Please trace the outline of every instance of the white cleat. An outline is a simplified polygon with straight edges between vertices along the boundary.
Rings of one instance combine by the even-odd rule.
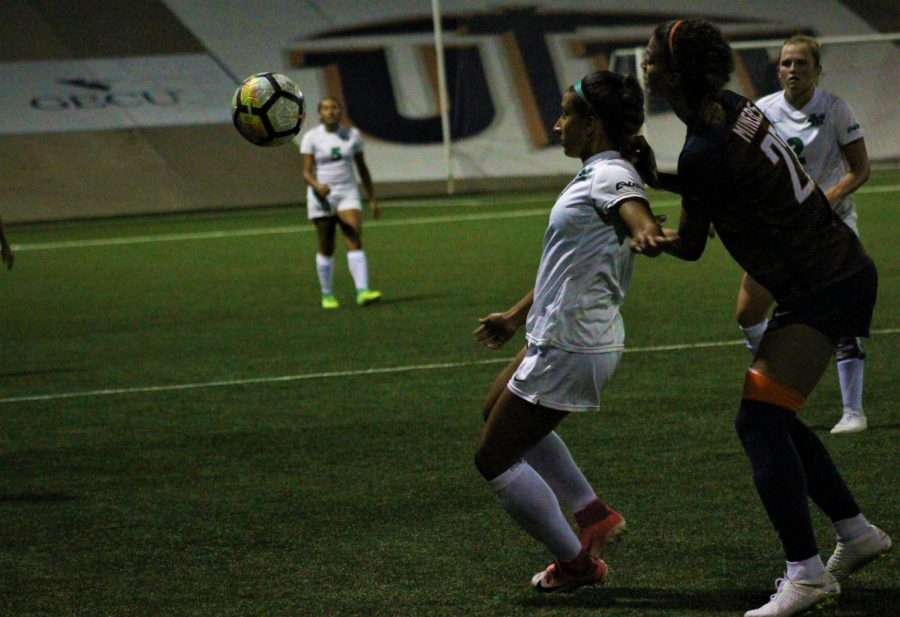
[[[845,410],[840,421],[831,429],[830,434],[849,434],[863,431],[867,429],[867,420],[865,414],[861,411]]]
[[[772,595],[769,602],[757,609],[745,612],[744,617],[788,617],[800,614],[812,608],[825,606],[835,601],[840,592],[840,584],[827,570],[814,580],[799,580],[777,579],[776,584],[776,593]]]
[[[892,541],[887,533],[872,525],[867,533],[850,541],[838,543],[833,554],[826,563],[826,569],[840,582],[870,562],[884,555],[892,547]]]

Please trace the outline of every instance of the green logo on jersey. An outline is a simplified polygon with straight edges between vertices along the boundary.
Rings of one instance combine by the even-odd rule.
[[[792,137],[787,140],[787,144],[791,147],[801,164],[806,164],[805,158],[800,155],[804,149],[804,144],[800,138]]]
[[[578,174],[575,179],[575,181],[580,181],[588,179],[592,172],[594,168],[583,168]]]
[[[337,161],[342,159],[342,156],[339,147],[333,147],[331,151],[331,160],[333,161]]]
[[[823,126],[825,119],[825,114],[810,114],[809,118],[809,122],[810,126]]]

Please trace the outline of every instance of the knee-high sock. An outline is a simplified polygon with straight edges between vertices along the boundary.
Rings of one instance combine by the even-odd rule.
[[[860,514],[860,510],[851,493],[833,462],[826,448],[811,429],[795,416],[790,421],[790,435],[804,467],[809,496],[824,513],[834,522],[852,518]]]
[[[347,251],[347,258],[348,266],[357,290],[364,290],[368,289],[368,272],[366,256],[364,250],[360,250]]]
[[[863,411],[862,397],[863,387],[864,365],[865,361],[861,358],[851,358],[837,362],[837,369],[844,410]]]
[[[333,292],[333,257],[323,255],[317,252],[316,257],[316,268],[320,284],[321,292],[324,295],[331,295]]]
[[[782,543],[787,561],[800,562],[818,554],[809,510],[807,494],[807,480],[802,460],[791,437],[791,422],[796,418],[793,412],[773,404],[743,399],[735,423],[737,431],[751,466],[755,486],[769,518],[776,530]]]
[[[573,561],[581,551],[580,541],[566,519],[552,490],[534,469],[524,462],[519,462],[489,482],[503,508],[524,531],[546,546],[553,555],[561,561]]]
[[[768,322],[767,318],[762,321],[754,325],[746,327],[741,326],[740,328],[747,342],[746,345],[753,355],[755,355],[767,327]]]
[[[574,460],[566,445],[556,432],[552,431],[525,455],[525,460],[549,485],[561,503],[574,512],[581,510],[597,499],[595,492]]]

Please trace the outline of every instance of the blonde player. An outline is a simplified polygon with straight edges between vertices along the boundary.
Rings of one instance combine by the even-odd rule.
[[[600,502],[554,429],[571,412],[598,411],[600,394],[619,363],[624,345],[624,325],[619,311],[631,277],[635,253],[659,254],[654,244],[661,231],[650,210],[640,176],[626,158],[632,141],[643,122],[643,93],[636,78],[598,70],[575,83],[563,96],[561,116],[554,127],[566,155],[583,161],[583,168],[564,189],[552,208],[534,289],[509,310],[482,318],[474,337],[489,348],[500,348],[523,323],[526,327],[527,349],[501,371],[488,397],[486,420],[475,455],[475,466],[494,492],[502,507],[522,529],[544,545],[556,560],[532,578],[532,587],[541,592],[567,591],[604,582],[608,566],[598,555],[606,541],[624,525],[623,518]],[[561,511],[560,502],[574,513],[581,534],[576,534]]]
[[[844,222],[858,235],[856,210],[853,194],[869,177],[869,160],[861,126],[847,103],[835,95],[816,86],[822,71],[820,50],[817,39],[804,35],[794,35],[783,43],[778,66],[778,75],[784,89],[757,101],[757,105],[769,119],[778,133],[792,148],[809,175],[824,192],[831,206]],[[859,337],[847,337],[840,340],[836,348],[836,362],[843,403],[842,419],[830,430],[832,434],[854,433],[867,429],[867,421],[863,410],[862,397],[865,354]],[[772,294],[745,273],[738,295],[735,316],[748,342],[748,347],[755,353],[768,323],[766,316],[773,302]]]
[[[344,235],[348,266],[357,290],[356,303],[362,307],[381,300],[381,292],[369,289],[367,259],[362,247],[362,208],[353,168],[354,162],[367,195],[372,214],[376,219],[380,216],[371,176],[363,155],[363,144],[357,128],[341,126],[342,109],[336,98],[326,97],[320,103],[318,109],[321,123],[303,136],[300,147],[303,165],[303,176],[307,184],[307,205],[308,217],[316,227],[319,247],[316,257],[316,266],[322,294],[321,304],[324,309],[337,309],[339,303],[333,292],[334,255],[336,228],[340,227]]]

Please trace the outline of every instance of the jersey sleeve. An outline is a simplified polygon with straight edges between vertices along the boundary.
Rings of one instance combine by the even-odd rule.
[[[833,107],[831,114],[829,114],[832,119],[834,130],[837,137],[838,144],[843,146],[863,138],[864,136],[862,128],[854,114],[848,103],[842,99],[838,98]]]
[[[678,174],[681,186],[686,188],[683,197],[699,201],[707,207],[713,207],[727,199],[730,174],[726,162],[726,154],[723,148],[717,146],[716,142],[700,137],[692,137],[686,144],[679,157],[678,168]]]
[[[621,165],[609,165],[602,174],[595,175],[591,188],[591,198],[597,210],[605,214],[615,209],[625,201],[631,199],[635,199],[649,204],[641,178],[631,166]]]
[[[351,151],[353,155],[363,152],[363,142],[362,137],[360,132],[357,128],[353,127],[351,130]]]
[[[312,135],[312,131],[307,131],[303,136],[301,140],[300,147],[300,154],[308,154],[312,155],[314,152]]]

